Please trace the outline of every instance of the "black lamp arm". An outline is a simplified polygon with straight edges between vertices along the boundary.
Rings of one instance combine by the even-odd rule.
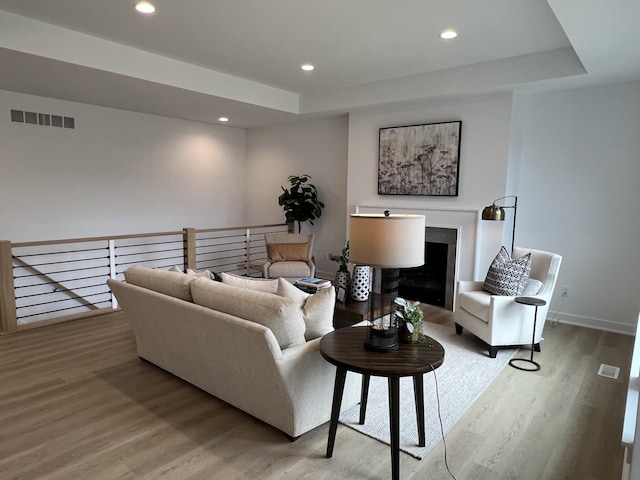
[[[498,206],[496,203],[497,202],[504,199],[513,198],[514,200],[514,205],[504,205],[500,207],[503,208],[517,208],[517,203],[518,197],[514,195],[509,195],[511,196],[504,196],[497,199],[493,201],[493,205]]]

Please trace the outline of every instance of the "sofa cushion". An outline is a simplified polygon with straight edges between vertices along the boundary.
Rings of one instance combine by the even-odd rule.
[[[276,294],[277,293],[278,283],[278,279],[259,279],[239,276],[222,272],[220,275],[223,283],[234,286],[254,290]]]
[[[302,278],[311,276],[311,269],[308,264],[309,263],[303,262],[281,261],[279,262],[271,263],[269,267],[269,276],[276,279],[280,277],[293,278]]]
[[[520,295],[525,286],[531,270],[531,255],[530,253],[516,259],[512,259],[503,245],[500,251],[493,261],[490,267],[483,285],[484,290],[496,295],[500,295],[511,296]]]
[[[190,283],[196,277],[188,276],[180,272],[161,270],[135,265],[124,271],[124,276],[127,283],[135,285],[152,290],[157,292],[187,301],[192,301],[190,287]]]
[[[305,343],[305,325],[301,311],[295,301],[269,293],[211,281],[205,278],[196,278],[191,285],[191,293],[195,303],[228,314],[263,325],[272,331],[281,348],[285,349],[291,346]]]
[[[267,244],[267,254],[269,261],[273,262],[284,261],[309,261],[310,257],[310,243],[304,242],[306,243],[273,243]]]
[[[334,330],[333,326],[333,322],[335,302],[335,289],[331,287],[323,289],[314,294],[306,293],[296,287],[284,278],[280,278],[278,285],[278,295],[292,300],[301,309],[306,329],[304,335],[307,341],[320,337]]]

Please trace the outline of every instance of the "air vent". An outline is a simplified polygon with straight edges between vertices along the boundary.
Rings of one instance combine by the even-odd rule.
[[[613,366],[604,364],[601,364],[599,369],[598,371],[598,375],[613,379],[618,379],[620,368],[618,367]]]
[[[41,113],[26,111],[11,109],[10,114],[11,122],[18,123],[64,128],[73,129],[75,128],[75,118],[45,113]]]

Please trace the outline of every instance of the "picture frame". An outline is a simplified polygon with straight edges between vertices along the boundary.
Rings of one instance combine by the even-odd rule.
[[[338,287],[337,290],[336,295],[336,299],[342,303],[345,303],[346,301],[346,289],[343,287]]]
[[[461,121],[453,121],[439,123],[379,128],[378,178],[378,195],[447,196],[458,196],[459,173],[460,167]]]

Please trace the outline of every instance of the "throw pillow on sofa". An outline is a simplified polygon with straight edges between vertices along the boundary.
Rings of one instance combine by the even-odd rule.
[[[524,288],[529,277],[531,269],[531,255],[530,253],[513,260],[503,245],[500,251],[491,264],[483,285],[483,290],[487,291],[495,295],[510,296],[520,295]]]
[[[191,293],[195,303],[228,314],[263,325],[272,331],[281,348],[285,349],[291,346],[305,343],[305,323],[298,305],[292,300],[269,293],[230,285],[220,282],[213,282],[205,278],[197,278],[191,284]]]
[[[230,274],[223,272],[220,274],[223,283],[234,286],[254,290],[277,294],[278,284],[278,279],[257,279]]]
[[[307,341],[320,337],[334,330],[333,325],[333,321],[335,302],[335,289],[332,287],[322,289],[314,294],[305,293],[283,278],[279,278],[277,295],[293,300],[301,310],[306,328],[304,336]]]

